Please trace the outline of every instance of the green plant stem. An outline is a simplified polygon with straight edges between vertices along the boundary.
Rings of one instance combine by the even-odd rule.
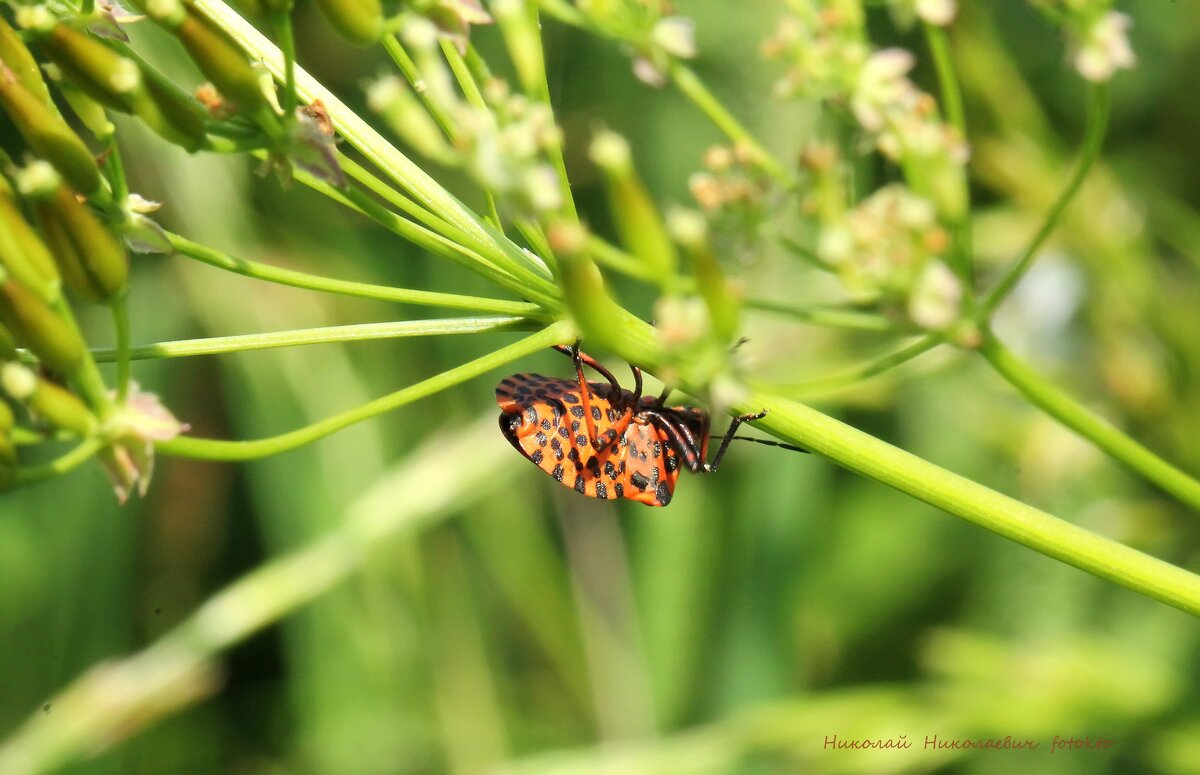
[[[47,773],[88,757],[207,697],[220,687],[215,657],[329,591],[361,567],[378,551],[449,518],[491,492],[497,484],[508,481],[507,469],[518,461],[506,444],[486,443],[497,435],[493,415],[484,420],[431,440],[360,495],[334,523],[336,527],[307,545],[267,562],[217,592],[175,628],[148,647],[129,656],[97,664],[33,710],[27,720],[0,744],[0,771],[8,775]]]
[[[194,242],[168,231],[165,235],[179,254],[240,275],[288,286],[329,293],[391,302],[521,316],[537,315],[541,308],[531,303],[392,287],[330,278],[230,256],[217,250]]]
[[[470,69],[457,48],[455,43],[443,37],[440,41],[440,47],[447,62],[468,103],[473,107],[490,115],[489,109],[482,93]],[[502,230],[503,226],[498,210],[496,197],[492,189],[483,189],[488,211],[488,220],[498,229]]]
[[[275,12],[271,15],[279,48],[284,60],[284,93],[283,106],[285,120],[293,120],[298,101],[295,72],[296,60],[295,41],[290,8]]]
[[[67,473],[93,457],[103,447],[103,442],[97,438],[90,438],[84,440],[69,451],[54,460],[42,465],[23,467],[18,469],[9,487],[23,486]]]
[[[443,108],[429,96],[428,90],[418,87],[423,78],[417,66],[394,33],[383,36],[381,41],[385,49],[427,111],[441,129],[446,138],[452,142],[458,137],[458,131],[453,120]]]
[[[394,146],[302,68],[297,65],[295,72],[298,95],[307,102],[321,99],[337,132],[386,176],[397,183],[428,211],[437,214],[453,226],[479,239],[493,244],[519,265],[532,278],[543,276],[544,268],[532,261],[513,243],[498,233]],[[231,36],[245,52],[261,61],[277,80],[285,77],[283,56],[277,47],[220,0],[196,0],[191,6]]]
[[[793,177],[725,107],[711,92],[701,79],[689,67],[675,59],[670,65],[669,74],[676,87],[689,99],[723,132],[735,143],[748,150],[760,167],[786,190],[796,185]]]
[[[906,332],[906,329],[896,322],[880,314],[856,309],[829,305],[817,306],[800,306],[788,303],[756,298],[751,298],[744,301],[745,308],[788,316],[817,326],[886,333]]]
[[[133,359],[163,359],[220,354],[306,345],[441,335],[451,335],[520,330],[533,324],[525,318],[507,317],[457,318],[389,322],[310,328],[258,334],[246,334],[155,343],[129,348],[128,355]],[[120,356],[117,350],[104,348],[91,351],[97,362],[112,362]]]
[[[155,445],[162,454],[201,459],[233,461],[260,458],[290,450],[319,439],[351,425],[444,390],[512,361],[557,344],[568,344],[576,335],[570,323],[561,321],[515,343],[383,397],[304,427],[279,435],[252,441],[229,441],[180,437]]]
[[[1200,576],[1090,532],[935,465],[803,405],[763,392],[755,392],[734,408],[741,413],[768,410],[767,416],[754,424],[781,439],[824,456],[843,467],[883,483],[1041,553],[1195,615],[1200,615]]]
[[[131,378],[131,331],[126,296],[122,294],[112,301],[109,305],[115,328],[115,360],[117,365],[116,398],[118,404],[124,404],[128,395]]]
[[[805,246],[796,240],[789,237],[780,237],[779,241],[780,245],[793,254],[815,268],[825,272],[833,273],[837,273],[837,268],[824,260],[813,250]]]
[[[1046,216],[1040,228],[1020,256],[985,295],[978,308],[979,322],[985,322],[998,305],[1005,299],[1036,259],[1041,248],[1060,222],[1066,209],[1078,191],[1089,170],[1100,154],[1109,120],[1111,103],[1111,96],[1107,84],[1098,84],[1093,87],[1082,148],[1074,171],[1066,186]]]
[[[964,140],[967,136],[963,101],[946,30],[942,27],[925,22],[923,28],[938,78],[941,101],[947,120]],[[954,263],[958,266],[960,277],[966,286],[969,294],[973,294],[975,280],[969,199],[964,208],[966,213],[953,227],[953,244],[957,259]],[[966,178],[966,170],[964,166],[960,173],[962,177],[961,185],[969,198],[969,188]]]
[[[799,399],[806,399],[825,395],[855,386],[866,380],[879,375],[910,361],[931,350],[943,342],[939,336],[928,335],[874,360],[841,373],[788,385],[761,386],[778,394]]]
[[[980,353],[997,372],[1032,403],[1130,469],[1139,474],[1182,502],[1200,511],[1200,482],[1156,455],[1104,420],[1086,409],[1028,366],[993,336],[988,335],[979,349]]]

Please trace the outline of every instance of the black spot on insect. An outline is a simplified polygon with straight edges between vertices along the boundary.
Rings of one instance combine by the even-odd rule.
[[[661,469],[657,466],[652,467],[652,474],[650,482],[651,482],[651,486],[656,486],[660,482],[661,476]]]
[[[567,457],[577,466],[581,465],[579,449],[575,448],[571,448],[568,453]]]
[[[550,439],[550,446],[555,456],[556,460],[562,461],[564,457],[563,446],[557,437]]]
[[[530,460],[536,464],[540,466],[544,458],[543,452],[539,449],[534,451],[530,456]]]
[[[576,436],[574,443],[578,446],[584,447],[589,446],[589,442],[588,437],[584,434]]]
[[[606,417],[609,422],[615,422],[619,416],[618,412],[612,408],[608,408],[605,413]]]
[[[579,403],[580,399],[578,395],[574,393],[564,393],[561,397],[564,402],[571,404],[575,404]]]
[[[607,499],[608,495],[607,486],[602,482],[597,482],[595,486],[596,492],[596,497],[600,499]]]
[[[622,483],[618,482],[614,484],[614,490],[616,498],[624,498],[624,489]]]
[[[601,466],[598,458],[593,456],[585,463],[588,470],[594,477],[600,477]]]
[[[672,451],[668,449],[665,462],[666,470],[670,473],[677,471],[679,467],[678,456]]]
[[[585,493],[586,489],[586,483],[583,475],[579,473],[576,477],[574,484],[574,488],[577,492],[581,493]]]
[[[500,384],[506,387],[511,388],[515,387],[517,383],[510,377],[501,380]]]
[[[555,480],[561,483],[564,477],[564,471],[562,465],[556,465],[551,473],[551,474]]]
[[[662,447],[661,443],[656,441],[653,446],[653,457],[657,458],[662,455]]]
[[[601,412],[598,406],[593,405],[591,408],[591,413],[594,421],[600,421],[602,418]]]
[[[538,445],[544,447],[549,439],[544,432],[538,431],[534,437]]]
[[[526,418],[529,423],[537,423],[539,418],[536,407],[531,406],[526,409]]]
[[[580,429],[581,425],[578,420],[571,421],[570,430],[571,433],[577,433]]]
[[[626,463],[623,459],[618,466],[618,475],[623,475],[626,470]]]
[[[579,418],[583,418],[585,414],[584,410],[582,406],[570,406],[570,412],[574,417]]]
[[[551,422],[549,418],[544,418],[541,420],[540,427],[545,431],[550,431],[553,427]]]
[[[502,427],[510,434],[514,433],[518,427],[522,424],[522,418],[521,414],[517,413],[515,414],[505,415],[502,419],[503,424]]]
[[[603,471],[609,480],[615,479],[617,471],[615,466],[611,460],[605,460]]]
[[[638,472],[632,475],[630,479],[631,483],[635,487],[640,490],[646,490],[650,484],[650,480],[646,478],[642,473]]]
[[[655,495],[655,498],[658,504],[662,506],[669,504],[672,498],[672,494],[669,489],[666,482],[664,481],[658,483]]]
[[[558,435],[564,439],[570,439],[570,433],[565,426],[560,425],[557,429]]]

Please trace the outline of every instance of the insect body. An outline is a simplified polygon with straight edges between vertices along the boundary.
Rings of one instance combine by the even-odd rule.
[[[707,462],[710,416],[696,408],[664,406],[665,396],[643,396],[641,371],[632,366],[635,390],[623,389],[609,370],[574,347],[556,347],[573,358],[577,380],[557,379],[534,374],[517,374],[503,379],[495,390],[500,410],[500,429],[516,449],[559,482],[586,496],[601,499],[631,499],[650,506],[665,506],[670,502],[681,468],[705,474],[716,470],[740,423],[761,418],[766,412],[734,418],[711,464]],[[582,372],[585,363],[606,378],[609,384],[586,381]]]

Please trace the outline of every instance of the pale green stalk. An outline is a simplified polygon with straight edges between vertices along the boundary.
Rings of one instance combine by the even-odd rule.
[[[305,345],[350,342],[426,336],[468,334],[517,330],[530,326],[531,322],[524,318],[507,316],[503,317],[459,318],[388,322],[299,329],[258,334],[246,334],[155,343],[130,348],[129,355],[134,360],[161,359],[220,354]],[[117,360],[119,353],[117,349],[99,348],[91,351],[97,362],[111,362]]]

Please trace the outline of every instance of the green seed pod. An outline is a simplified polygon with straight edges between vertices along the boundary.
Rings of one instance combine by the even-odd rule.
[[[17,362],[8,362],[0,370],[0,383],[10,395],[56,427],[73,433],[81,437],[89,436],[96,430],[98,423],[96,417],[79,397],[58,384],[38,376],[25,365]]]
[[[140,68],[134,61],[121,55],[101,42],[66,24],[60,22],[43,41],[43,47],[67,79],[105,106],[126,113],[134,112],[137,100],[144,97]]]
[[[242,111],[250,112],[269,107],[257,70],[251,66],[250,60],[233,39],[207,19],[189,8],[181,24],[172,29],[203,73],[225,97],[232,101]]]
[[[317,4],[324,16],[341,36],[354,45],[365,46],[378,41],[383,31],[383,15],[380,0],[317,0]]]
[[[64,99],[83,125],[87,127],[98,141],[105,142],[115,133],[115,127],[109,119],[105,108],[85,92],[74,85],[71,81],[59,80],[56,85]]]
[[[13,73],[24,88],[53,109],[53,104],[50,94],[37,63],[22,39],[3,17],[0,17],[0,59]]]
[[[128,261],[125,248],[100,221],[89,207],[79,201],[67,186],[61,184],[51,196],[36,200],[35,207],[39,223],[65,283],[69,289],[83,297],[94,301],[107,302],[124,292],[128,276]]]
[[[190,152],[196,151],[205,139],[208,126],[207,114],[196,100],[156,73],[143,72],[144,83],[150,102],[141,104],[137,113],[154,131],[167,140],[181,146]]]
[[[62,117],[24,87],[10,68],[0,68],[0,102],[34,153],[48,161],[78,190],[90,195],[100,187],[101,178],[96,161],[86,146],[64,121]]]
[[[85,356],[85,345],[77,330],[31,291],[11,278],[6,278],[0,285],[0,321],[12,334],[17,343],[32,351],[48,369],[70,377],[78,370]]]
[[[0,360],[11,360],[17,358],[17,345],[10,332],[2,325],[0,325]]]
[[[52,303],[59,298],[60,277],[50,252],[24,217],[7,184],[0,181],[0,263],[11,276],[31,290],[48,303]]]

